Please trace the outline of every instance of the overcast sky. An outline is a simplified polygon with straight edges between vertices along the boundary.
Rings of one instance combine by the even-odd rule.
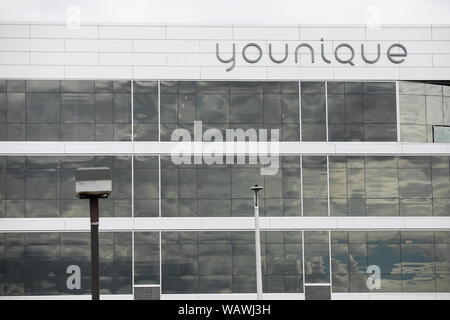
[[[378,21],[382,24],[450,24],[450,0],[0,0],[0,20],[17,21],[66,21],[70,15],[78,14],[82,22],[173,23],[215,23],[264,24],[308,24],[319,23],[368,24]]]

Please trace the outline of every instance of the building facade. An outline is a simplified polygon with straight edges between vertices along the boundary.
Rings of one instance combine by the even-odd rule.
[[[113,192],[109,198],[100,200],[100,286],[102,298],[143,299],[256,299],[255,243],[252,184],[262,185],[260,204],[261,246],[264,299],[450,299],[450,26],[440,25],[367,27],[356,25],[341,26],[139,25],[86,24],[78,26],[58,24],[1,22],[0,35],[0,299],[56,298],[72,299],[89,298],[90,286],[89,202],[75,198],[75,169],[82,167],[111,167],[113,175]],[[248,142],[269,143],[270,153],[221,149],[224,153],[211,152],[210,146],[226,141],[240,142],[239,136]],[[199,144],[179,162],[180,140]]]

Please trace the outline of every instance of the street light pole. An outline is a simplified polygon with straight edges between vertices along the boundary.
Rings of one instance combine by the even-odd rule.
[[[98,236],[99,226],[99,213],[98,198],[107,198],[112,191],[112,185],[111,172],[110,168],[104,167],[99,167],[95,168],[79,168],[76,170],[75,179],[76,194],[79,199],[89,199],[90,203],[90,219],[91,241],[91,288],[92,300],[99,300],[100,296],[99,281],[99,240]]]
[[[262,278],[261,255],[260,235],[259,220],[259,210],[258,197],[257,193],[264,188],[261,186],[255,185],[250,188],[254,193],[254,206],[255,228],[255,242],[256,264],[256,273],[257,295],[257,300],[262,300]]]
[[[91,288],[92,300],[99,300],[99,242],[98,238],[99,220],[98,197],[93,197],[89,199],[90,201],[90,205],[91,237]]]

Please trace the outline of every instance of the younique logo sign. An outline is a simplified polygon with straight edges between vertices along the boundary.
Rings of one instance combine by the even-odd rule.
[[[386,55],[390,62],[394,64],[399,64],[403,62],[407,56],[407,50],[405,46],[400,43],[393,43],[382,53],[380,44],[376,44],[377,52],[374,57],[368,58],[366,52],[365,44],[361,43],[360,48],[360,53],[357,55],[353,46],[348,43],[341,43],[336,46],[333,53],[325,53],[323,39],[322,37],[320,47],[320,58],[326,63],[331,64],[332,58],[341,64],[354,66],[355,59],[360,59],[369,64],[376,64],[379,60],[382,54]],[[248,43],[243,47],[241,52],[236,53],[236,44],[232,43],[231,53],[228,53],[228,56],[220,52],[220,44],[216,42],[216,58],[221,62],[227,65],[226,71],[231,71],[236,66],[236,60],[242,58],[247,64],[257,64],[261,59],[265,53],[259,44],[255,43]],[[280,57],[274,57],[271,43],[269,43],[268,50],[268,55],[271,61],[276,64],[282,64],[290,59],[294,59],[295,64],[301,64],[300,57],[300,52],[306,52],[310,58],[313,65],[315,62],[316,54],[312,45],[308,43],[304,42],[298,44],[295,48],[294,55],[290,57],[289,50],[289,45],[285,43],[284,49],[284,54],[278,55]]]

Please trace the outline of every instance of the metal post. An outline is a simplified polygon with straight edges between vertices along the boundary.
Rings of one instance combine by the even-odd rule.
[[[257,293],[257,300],[262,300],[262,278],[261,255],[260,235],[259,218],[259,211],[258,198],[257,193],[264,188],[256,185],[250,188],[254,191],[254,206],[255,228],[255,244],[256,266],[256,271]]]
[[[256,261],[256,266],[257,288],[257,298],[258,300],[262,300],[262,278],[261,257],[260,237],[259,218],[259,208],[257,204],[255,207],[255,239]],[[255,194],[255,198],[257,198],[256,192]]]
[[[91,286],[92,300],[99,300],[99,244],[98,237],[99,219],[98,198],[93,196],[90,200],[90,209],[91,231]]]
[[[99,283],[99,241],[98,237],[99,225],[99,215],[98,198],[106,198],[112,193],[112,182],[111,169],[107,167],[92,167],[90,168],[77,168],[75,176],[75,189],[77,197],[81,199],[89,199],[90,201],[91,242],[91,286],[92,300],[99,300],[100,296]]]

